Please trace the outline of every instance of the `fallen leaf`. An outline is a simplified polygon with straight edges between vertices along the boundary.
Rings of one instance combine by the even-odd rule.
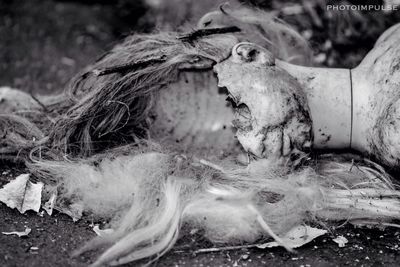
[[[345,247],[345,246],[348,242],[347,238],[346,238],[342,236],[337,236],[336,238],[332,239],[335,243],[337,243],[339,247]]]
[[[16,208],[20,213],[24,213],[28,210],[33,210],[37,212],[39,211],[41,204],[41,198],[43,183],[39,182],[35,184],[29,181],[30,174],[21,174],[13,180],[4,186],[0,191],[0,201],[7,205],[8,207],[12,208]]]
[[[57,196],[57,192],[53,192],[50,197],[48,201],[44,203],[43,208],[46,212],[47,214],[51,216],[54,208],[55,203]]]
[[[310,242],[316,238],[327,233],[327,231],[322,229],[315,228],[305,225],[306,226],[301,225],[293,228],[285,234],[285,235],[281,237],[282,242],[289,247],[293,248],[297,248],[302,246]],[[270,242],[258,245],[255,247],[263,249],[280,246],[276,241],[271,241],[273,242]]]
[[[74,222],[78,221],[82,217],[83,209],[84,207],[82,203],[77,202],[69,205],[59,206],[55,206],[54,208],[60,212],[65,214],[71,217]]]
[[[17,235],[18,237],[22,237],[26,236],[31,232],[31,228],[26,227],[24,231],[18,232],[19,231],[6,232],[2,232],[2,234],[7,235]]]
[[[101,229],[100,230],[99,225],[94,225],[93,230],[98,236],[104,236],[110,234],[114,232],[114,230],[110,228],[106,229]]]

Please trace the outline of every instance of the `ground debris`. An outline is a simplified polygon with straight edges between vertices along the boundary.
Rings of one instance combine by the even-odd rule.
[[[94,225],[93,228],[93,230],[97,235],[102,237],[103,236],[107,236],[105,235],[112,234],[114,231],[115,230],[110,228],[106,229],[101,229],[100,230],[99,225]]]
[[[292,248],[298,248],[310,242],[316,238],[327,233],[327,230],[320,229],[311,227],[306,225],[303,225],[295,227],[291,230],[284,236],[281,239],[286,245]],[[261,244],[253,244],[234,246],[216,247],[199,249],[194,252],[194,254],[203,253],[207,253],[225,251],[253,248],[265,249],[268,248],[277,247],[281,245],[277,242],[274,241]]]
[[[35,184],[29,181],[30,174],[21,174],[13,180],[4,186],[0,191],[0,201],[7,205],[8,207],[12,208],[16,208],[20,213],[24,213],[28,210],[32,210],[38,212],[40,208],[41,204],[41,199],[42,193],[43,183],[39,182]]]
[[[282,241],[286,243],[289,246],[293,248],[297,248],[302,246],[310,242],[316,238],[327,233],[327,230],[320,229],[311,227],[306,225],[303,225],[292,228],[286,235],[282,237]],[[264,243],[264,244],[257,245],[257,247],[262,249],[266,248],[270,248],[279,246],[278,242],[273,241],[273,242]]]
[[[6,232],[2,232],[2,234],[7,235],[17,235],[19,237],[23,237],[29,235],[30,231],[31,233],[31,228],[26,227],[24,231],[18,231]]]
[[[337,243],[339,247],[345,247],[345,246],[348,242],[347,238],[346,238],[343,236],[337,236],[336,238],[332,239],[335,243]]]

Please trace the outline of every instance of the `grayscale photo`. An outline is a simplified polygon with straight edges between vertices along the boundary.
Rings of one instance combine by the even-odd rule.
[[[400,0],[0,0],[0,267],[169,266],[175,267],[342,266],[400,266]]]

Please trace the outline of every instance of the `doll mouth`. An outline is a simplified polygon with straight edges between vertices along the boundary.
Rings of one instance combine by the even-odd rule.
[[[228,93],[226,100],[229,104],[233,110],[234,116],[233,120],[231,121],[232,127],[236,130],[235,135],[248,155],[249,160],[256,160],[267,156],[266,153],[266,148],[264,143],[265,137],[263,137],[264,134],[260,133],[259,137],[262,137],[257,141],[253,138],[251,138],[254,127],[253,125],[256,121],[251,112],[249,106],[245,103],[241,102],[239,98],[231,94],[227,87],[218,87]]]
[[[234,118],[232,121],[232,126],[238,130],[248,131],[252,129],[252,123],[253,117],[249,108],[245,103],[239,101],[236,97],[231,94],[230,93],[228,88],[226,87],[218,87],[227,92],[228,92],[228,96],[226,100],[232,108],[234,111]]]

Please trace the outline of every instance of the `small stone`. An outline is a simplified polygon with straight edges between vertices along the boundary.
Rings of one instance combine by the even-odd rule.
[[[190,231],[190,235],[192,235],[196,234],[199,230],[200,229],[195,229],[197,228],[193,229]]]

